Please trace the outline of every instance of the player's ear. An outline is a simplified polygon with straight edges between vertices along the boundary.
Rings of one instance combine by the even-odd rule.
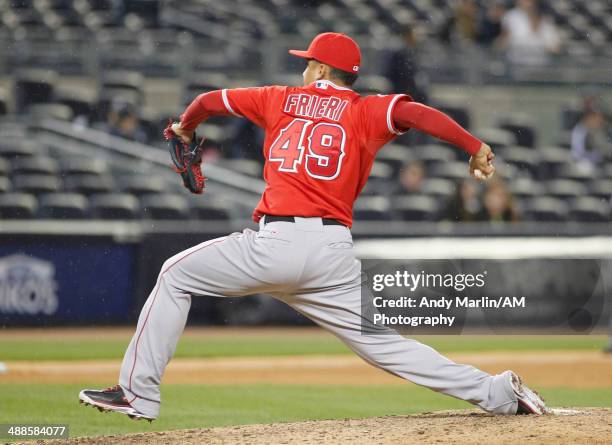
[[[317,69],[317,76],[316,80],[326,79],[329,78],[330,71],[330,67],[328,65],[321,63],[319,63]]]

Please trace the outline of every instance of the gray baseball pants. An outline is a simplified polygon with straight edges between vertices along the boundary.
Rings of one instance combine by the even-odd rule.
[[[264,225],[262,221],[258,232],[249,229],[197,245],[174,256],[164,263],[155,286],[142,309],[136,330],[123,359],[119,382],[132,406],[144,414],[157,418],[160,407],[160,384],[165,369],[173,355],[186,323],[192,295],[205,295],[219,297],[236,297],[259,293],[269,294],[289,305],[335,335],[368,363],[414,383],[474,404],[487,411],[502,414],[515,414],[517,407],[517,400],[510,383],[509,373],[490,375],[471,366],[454,363],[431,348],[414,340],[407,339],[384,327],[374,325],[361,315],[361,275],[360,264],[353,254],[351,231],[343,226],[323,225],[321,218],[296,218],[296,222],[274,222]],[[361,325],[365,323],[371,333],[363,334]]]

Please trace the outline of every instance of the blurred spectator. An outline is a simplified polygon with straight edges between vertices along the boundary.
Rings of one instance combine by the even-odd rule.
[[[606,106],[602,99],[602,90],[597,87],[589,86],[585,91],[582,96],[581,104],[583,113],[585,114],[588,112],[595,110],[605,110]]]
[[[516,207],[512,196],[506,187],[504,181],[498,178],[495,178],[487,182],[486,188],[484,193],[483,202],[484,206],[475,218],[480,221],[503,222],[513,222],[519,219]]]
[[[502,18],[506,12],[505,3],[503,0],[496,0],[491,3],[481,12],[478,24],[476,39],[478,43],[488,46],[495,45],[502,34]]]
[[[404,195],[417,194],[421,192],[422,187],[425,176],[425,169],[423,163],[419,161],[413,161],[404,165],[400,171],[399,181],[393,193],[397,195]]]
[[[573,157],[577,160],[581,161],[585,161],[591,164],[597,164],[601,162],[612,160],[612,139],[607,126],[606,114],[601,110],[593,106],[585,107],[585,112],[583,116],[573,129],[571,135],[571,148]]]
[[[449,203],[445,212],[445,219],[462,222],[475,221],[481,210],[481,204],[479,196],[479,190],[475,181],[471,179],[465,179],[461,181],[456,189],[456,193],[452,200]]]
[[[114,102],[111,107],[111,109],[107,116],[106,131],[115,136],[143,143],[147,143],[147,138],[145,130],[141,126],[135,106],[131,104],[122,102]]]
[[[550,63],[550,55],[560,53],[561,43],[560,37],[554,24],[543,12],[541,4],[536,0],[518,0],[516,7],[505,14],[502,20],[503,34],[503,43],[507,50],[507,55],[510,62],[521,65],[541,66]]]
[[[422,102],[427,102],[427,96],[426,89],[423,85],[422,76],[419,75],[415,36],[412,27],[406,27],[402,35],[403,41],[403,46],[390,54],[384,72],[384,76],[391,82],[394,93],[403,93],[411,95],[415,101]]]
[[[475,0],[461,0],[454,12],[455,37],[463,41],[467,41],[471,42],[475,41],[477,34],[477,28],[479,8]]]

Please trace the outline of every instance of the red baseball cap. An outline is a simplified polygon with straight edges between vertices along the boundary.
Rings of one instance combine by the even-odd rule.
[[[309,59],[314,59],[338,69],[351,73],[358,73],[361,60],[360,48],[357,43],[347,35],[339,33],[328,32],[317,35],[311,42],[307,51],[295,50],[289,50],[289,53],[298,57]]]

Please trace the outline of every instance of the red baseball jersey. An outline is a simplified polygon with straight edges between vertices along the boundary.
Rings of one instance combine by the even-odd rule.
[[[377,151],[384,145],[402,133],[394,127],[392,116],[393,107],[399,100],[412,100],[409,96],[400,94],[390,95],[361,96],[349,88],[340,87],[329,81],[321,80],[304,87],[288,87],[274,86],[254,88],[226,89],[222,91],[223,104],[231,114],[247,118],[265,130],[264,154],[265,158],[264,177],[266,188],[253,216],[255,222],[265,215],[333,218],[350,227],[352,223],[352,207],[367,180]]]

